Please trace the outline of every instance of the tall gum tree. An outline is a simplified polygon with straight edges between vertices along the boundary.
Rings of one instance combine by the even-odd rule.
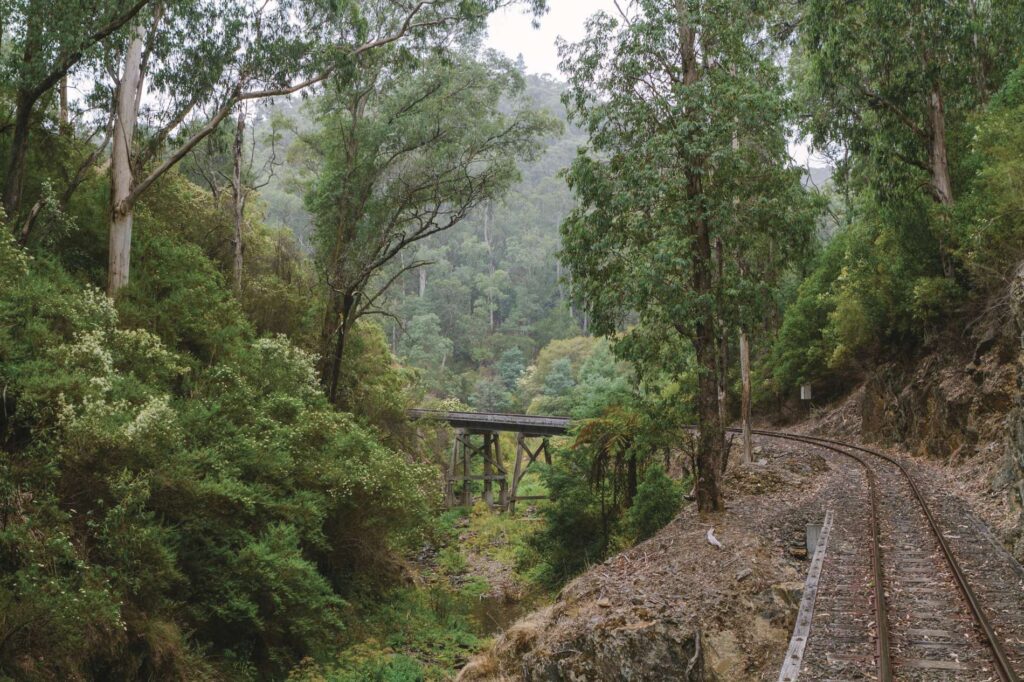
[[[494,8],[521,3],[540,13],[545,0],[345,0],[326,2],[319,0],[232,0],[179,0],[168,2],[153,1],[150,16],[140,16],[126,46],[115,98],[117,115],[114,125],[122,132],[122,143],[131,153],[112,156],[108,291],[112,297],[129,281],[132,215],[139,198],[166,172],[175,166],[228,118],[240,103],[293,94],[321,84],[337,72],[348,74],[361,54],[407,40],[424,47],[444,47],[452,38],[481,27]],[[122,118],[133,112],[145,115],[145,125]],[[186,123],[197,123],[184,136],[176,137]],[[135,139],[142,128],[146,130],[145,139]]]
[[[568,106],[573,118],[589,131],[590,146],[581,150],[566,177],[580,205],[562,225],[563,260],[571,271],[572,296],[589,312],[593,331],[617,338],[616,352],[633,363],[642,379],[656,374],[680,376],[691,370],[687,357],[695,357],[697,369],[697,503],[701,511],[719,511],[725,508],[721,480],[724,451],[724,426],[719,409],[718,380],[722,358],[718,341],[732,328],[756,316],[766,285],[737,264],[741,258],[754,259],[765,241],[779,245],[774,258],[783,262],[792,248],[808,241],[813,224],[797,169],[790,168],[785,141],[785,110],[778,56],[769,37],[770,18],[759,5],[737,0],[677,0],[673,3],[637,0],[617,5],[618,14],[597,13],[587,23],[587,38],[576,44],[561,43],[562,69],[569,74]],[[622,321],[633,312],[640,322],[622,332]]]
[[[806,113],[804,127],[819,148],[837,147],[853,154],[854,160],[874,167],[867,175],[881,188],[891,183],[891,175],[920,176],[930,198],[945,211],[955,203],[959,161],[971,136],[966,130],[970,112],[986,101],[1022,56],[1024,9],[1019,2],[981,2],[977,0],[916,0],[901,3],[884,0],[868,0],[853,3],[842,0],[810,0],[802,5],[796,44],[796,85]],[[940,219],[935,225],[944,269],[951,276],[950,240]]]
[[[86,3],[61,0],[10,0],[0,5],[4,47],[0,54],[0,60],[13,92],[13,119],[10,126],[8,153],[5,165],[2,202],[5,213],[16,224],[22,204],[23,187],[33,119],[40,101],[59,87],[61,98],[60,106],[62,115],[67,111],[66,87],[68,75],[83,62],[96,57],[100,47],[113,39],[149,4],[149,0],[106,0]]]
[[[522,76],[510,62],[490,53],[480,58],[468,52],[418,58],[401,49],[378,51],[357,63],[352,76],[332,80],[321,102],[321,131],[308,140],[308,152],[314,155],[318,169],[306,201],[315,217],[317,254],[326,290],[326,307],[321,336],[321,376],[331,401],[345,403],[338,387],[346,342],[356,321],[364,315],[385,313],[382,304],[388,289],[404,275],[426,264],[422,259],[405,260],[403,254],[420,241],[456,226],[478,207],[502,196],[519,177],[517,161],[533,159],[540,151],[542,138],[560,127],[552,117],[530,109],[517,99],[522,91]],[[502,104],[510,104],[513,110],[504,114]]]

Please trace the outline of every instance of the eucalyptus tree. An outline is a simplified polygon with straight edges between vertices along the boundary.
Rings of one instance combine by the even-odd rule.
[[[114,92],[114,129],[110,168],[111,194],[108,276],[108,294],[113,295],[129,281],[132,221],[136,202],[151,185],[215,130],[242,102],[286,94],[310,85],[325,66],[318,58],[317,48],[301,34],[301,23],[294,21],[294,3],[205,0],[178,0],[174,2],[154,2],[149,13],[135,25],[123,49],[123,58]]]
[[[806,243],[812,226],[796,169],[790,168],[786,145],[784,90],[766,8],[743,0],[636,0],[618,5],[618,16],[598,12],[587,22],[587,36],[577,44],[560,44],[563,70],[570,74],[566,103],[572,115],[590,134],[589,146],[580,150],[566,177],[579,205],[562,225],[563,261],[571,270],[572,296],[589,311],[594,332],[617,337],[616,352],[633,362],[641,378],[688,373],[691,346],[697,367],[697,499],[700,510],[717,511],[724,507],[720,481],[724,452],[724,427],[718,404],[718,377],[722,369],[718,342],[731,327],[755,317],[769,283],[741,264],[765,258],[764,244],[773,244],[773,259],[784,260],[794,247]],[[640,321],[622,332],[622,322],[633,313]]]
[[[233,261],[233,284],[237,293],[242,293],[246,211],[250,200],[255,194],[269,185],[278,169],[284,162],[283,129],[291,128],[292,124],[279,115],[272,113],[262,121],[250,102],[239,104],[233,119],[225,120],[217,131],[206,138],[183,162],[187,174],[210,189],[215,201],[220,202],[225,194],[229,194],[229,207],[234,229],[232,239]]]
[[[219,127],[241,103],[288,95],[314,87],[338,72],[347,75],[361,55],[406,40],[423,47],[444,47],[454,36],[481,27],[495,7],[516,4],[515,0],[231,0],[178,0],[152,3],[152,11],[137,21],[124,49],[117,85],[111,159],[111,207],[107,293],[113,295],[129,281],[132,218],[135,204],[151,185]],[[145,122],[146,140],[136,141],[141,103],[150,101]],[[176,140],[172,137],[188,121],[201,123]],[[528,5],[538,12],[544,8],[544,0],[529,0]]]
[[[959,160],[970,139],[968,116],[1000,86],[1007,71],[1017,65],[1022,57],[1024,9],[1020,2],[991,2],[984,0],[918,0],[896,3],[885,0],[869,0],[853,3],[842,0],[809,0],[803,4],[797,44],[797,83],[806,111],[805,127],[819,148],[834,145],[849,153],[864,169],[869,184],[883,190],[899,182],[919,184],[936,204],[947,207],[955,202]],[[951,275],[949,238],[940,227],[942,222],[936,224],[944,270]]]
[[[9,85],[13,99],[13,112],[10,130],[7,158],[4,169],[3,208],[9,218],[15,218],[20,210],[33,117],[41,100],[54,93],[55,88],[78,66],[84,61],[98,58],[103,45],[134,19],[151,0],[99,0],[91,2],[68,2],[64,0],[4,0],[0,5],[0,29],[4,43],[0,55],[0,73]],[[66,99],[61,103],[66,110]]]
[[[356,320],[364,315],[384,312],[381,305],[388,288],[405,274],[426,264],[418,258],[396,266],[397,258],[415,243],[456,226],[479,206],[504,194],[518,177],[517,161],[531,159],[541,151],[540,139],[558,126],[549,116],[530,110],[519,99],[523,79],[512,63],[490,52],[479,58],[468,52],[418,56],[405,49],[376,52],[354,62],[350,73],[332,80],[321,101],[322,130],[308,142],[321,163],[307,200],[315,219],[316,249],[328,295],[321,336],[321,376],[332,402],[338,400],[339,377],[346,341]]]

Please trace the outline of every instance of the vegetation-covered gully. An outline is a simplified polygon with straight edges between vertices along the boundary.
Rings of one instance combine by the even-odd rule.
[[[0,0],[0,682],[113,681],[343,682],[739,680],[1018,681],[1024,674],[1024,324],[1024,0],[884,0]]]

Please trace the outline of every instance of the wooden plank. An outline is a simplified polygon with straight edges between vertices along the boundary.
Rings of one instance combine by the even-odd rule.
[[[453,426],[468,429],[477,433],[503,431],[518,432],[533,436],[558,435],[564,434],[571,427],[571,420],[567,417],[556,417],[495,413],[482,413],[460,412],[415,409],[407,411],[410,419],[436,419],[447,422]]]
[[[816,597],[829,537],[832,529],[834,512],[828,509],[818,540],[807,578],[789,647],[778,678],[778,682],[793,682],[798,679],[804,652],[810,631]]]
[[[907,659],[901,662],[901,665],[912,668],[926,670],[938,670],[961,671],[970,670],[971,668],[960,662],[952,660]]]

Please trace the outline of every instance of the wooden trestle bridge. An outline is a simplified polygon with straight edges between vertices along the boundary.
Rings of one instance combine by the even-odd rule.
[[[544,496],[523,496],[518,494],[519,486],[529,466],[542,457],[547,464],[552,463],[548,440],[552,436],[566,434],[572,421],[566,417],[535,416],[514,414],[455,412],[420,409],[409,410],[410,419],[429,419],[447,422],[456,430],[445,476],[445,502],[448,507],[472,505],[472,481],[483,481],[483,500],[491,507],[513,512],[517,501],[548,498]],[[516,433],[516,455],[511,481],[501,453],[499,437],[500,432]],[[482,459],[482,474],[473,474],[473,460],[476,456]],[[495,500],[495,486],[498,494]]]

